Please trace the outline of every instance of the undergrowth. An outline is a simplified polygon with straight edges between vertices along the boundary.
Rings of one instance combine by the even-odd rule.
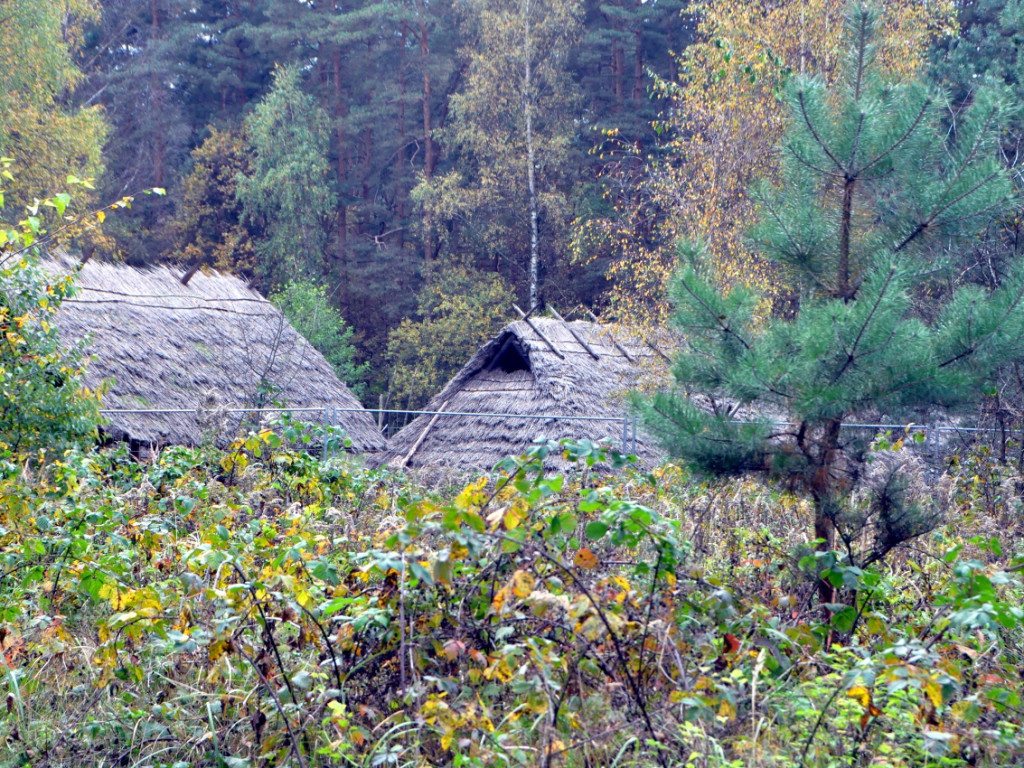
[[[175,766],[906,766],[1007,765],[1024,761],[1021,727],[1021,586],[1017,578],[1020,505],[1016,474],[981,453],[964,458],[936,490],[946,523],[864,567],[847,552],[815,553],[809,504],[784,489],[746,481],[703,483],[670,464],[647,476],[630,470],[616,478],[594,472],[599,463],[619,460],[593,445],[546,444],[451,493],[431,493],[400,476],[362,468],[345,457],[325,462],[286,448],[266,429],[238,440],[229,450],[169,448],[150,464],[132,463],[123,451],[69,452],[58,458],[7,454],[0,461],[0,639],[4,692],[1,765]],[[580,470],[565,477],[544,472],[542,459],[551,450],[566,451]],[[837,604],[817,603],[819,577],[838,587]]]

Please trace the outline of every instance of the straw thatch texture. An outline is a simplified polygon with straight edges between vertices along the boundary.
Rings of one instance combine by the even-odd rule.
[[[114,439],[152,445],[171,444],[194,445],[209,437],[220,443],[231,438],[243,418],[243,414],[217,415],[217,408],[251,407],[282,402],[291,408],[318,408],[318,412],[296,412],[296,417],[306,421],[323,421],[323,406],[361,409],[357,412],[338,412],[338,420],[358,451],[382,451],[386,445],[375,424],[321,354],[302,338],[272,304],[234,276],[197,272],[185,286],[181,281],[182,270],[164,266],[144,270],[89,260],[80,271],[77,295],[64,302],[57,317],[61,335],[69,341],[88,339],[88,352],[94,358],[87,367],[86,384],[91,387],[113,380],[103,399],[104,409],[187,409],[192,413],[108,415],[104,431]],[[54,273],[67,273],[75,262],[61,259],[43,265]],[[215,411],[211,436],[211,413],[195,413],[200,406]]]
[[[441,415],[419,415],[389,441],[389,452],[377,457],[392,468],[418,468],[429,474],[446,474],[489,469],[506,456],[522,454],[538,435],[553,439],[608,439],[621,451],[626,393],[645,377],[659,376],[660,362],[655,351],[637,338],[595,323],[537,318],[531,320],[536,330],[524,321],[514,322],[481,348],[425,410],[445,412]],[[636,430],[636,452],[642,465],[654,465],[663,457],[652,437]],[[574,420],[570,417],[605,417],[608,421]],[[631,426],[627,448],[632,451],[633,443]],[[554,457],[552,464],[558,466],[562,460]],[[451,414],[499,414],[495,415],[446,415]]]

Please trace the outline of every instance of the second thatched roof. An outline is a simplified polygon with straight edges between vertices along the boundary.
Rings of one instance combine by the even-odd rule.
[[[663,455],[652,438],[629,423],[623,447],[623,425],[627,414],[626,394],[645,378],[658,377],[663,368],[659,352],[636,336],[591,322],[537,318],[512,323],[482,347],[426,408],[429,413],[418,416],[389,441],[389,451],[380,457],[389,467],[421,469],[430,474],[487,470],[507,456],[522,454],[539,435],[553,440],[608,439],[616,449],[634,450],[643,466],[656,464]]]
[[[322,355],[294,330],[279,310],[238,278],[213,272],[198,272],[184,285],[181,270],[166,266],[142,269],[90,260],[83,265],[76,281],[78,294],[64,301],[56,319],[61,334],[69,342],[86,339],[91,360],[86,373],[86,386],[96,387],[105,381],[112,382],[103,399],[103,408],[120,412],[108,414],[105,430],[113,439],[152,445],[175,444],[194,445],[212,436],[218,443],[230,438],[245,414],[224,414],[224,408],[255,408],[280,402],[295,410],[297,419],[322,422],[326,405],[337,409],[337,423],[353,441],[353,449],[362,452],[382,451],[386,444],[376,425]],[[66,259],[43,264],[44,268],[56,274],[66,274],[76,263]],[[182,411],[175,413],[151,413],[158,410]]]

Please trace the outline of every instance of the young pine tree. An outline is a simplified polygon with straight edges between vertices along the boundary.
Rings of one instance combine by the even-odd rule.
[[[989,291],[975,285],[943,288],[938,278],[949,257],[966,246],[984,224],[1013,202],[1013,188],[997,153],[1004,107],[997,93],[980,91],[952,141],[942,97],[920,81],[888,82],[879,74],[872,42],[877,15],[871,8],[854,4],[847,13],[847,55],[842,75],[831,88],[815,77],[795,77],[788,89],[789,129],[779,149],[782,171],[779,186],[763,184],[753,190],[761,216],[749,232],[750,246],[779,267],[799,293],[798,307],[787,316],[752,322],[758,295],[742,286],[723,294],[715,288],[698,244],[682,245],[682,268],[675,281],[676,321],[686,343],[674,367],[678,388],[643,404],[647,421],[674,454],[715,473],[763,471],[785,476],[814,500],[815,534],[823,549],[834,549],[842,499],[864,467],[865,439],[843,424],[867,416],[910,419],[924,407],[960,405],[978,396],[998,365],[1024,352],[1024,270],[1018,265],[998,289]],[[730,405],[708,413],[694,406],[684,392],[702,392]],[[738,406],[761,415],[761,421],[738,423],[733,420]],[[820,593],[827,602],[833,595],[823,582]]]

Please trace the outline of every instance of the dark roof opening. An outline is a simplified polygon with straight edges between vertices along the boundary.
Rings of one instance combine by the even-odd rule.
[[[509,334],[500,348],[498,353],[489,365],[487,370],[493,370],[499,367],[507,373],[523,370],[530,371],[528,355],[521,350],[513,335]]]

